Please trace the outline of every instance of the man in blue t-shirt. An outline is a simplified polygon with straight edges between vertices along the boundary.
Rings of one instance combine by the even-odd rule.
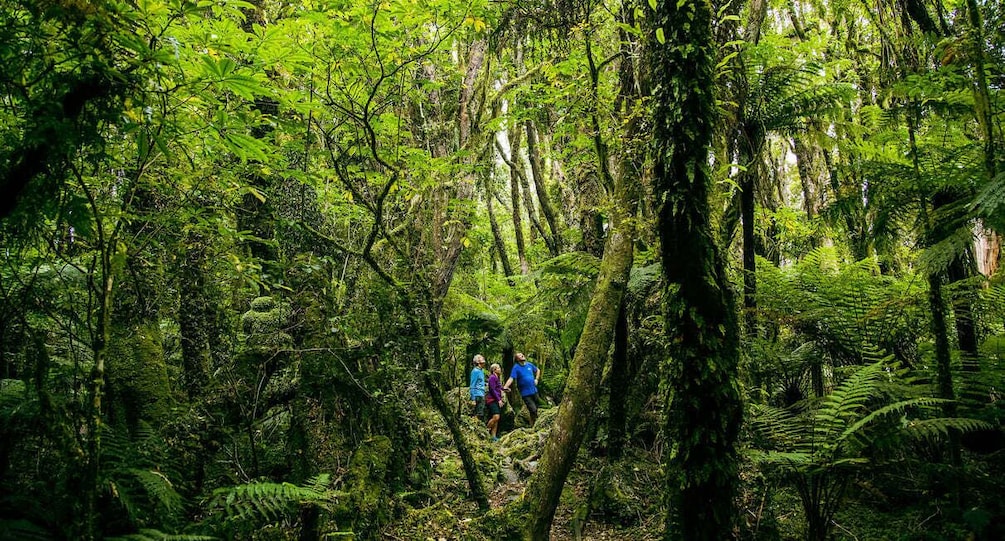
[[[485,413],[485,403],[486,379],[484,370],[485,360],[481,354],[476,354],[473,359],[473,367],[471,371],[469,382],[469,394],[473,410],[472,412],[479,420],[484,421]]]
[[[503,390],[508,392],[515,380],[522,398],[527,407],[530,417],[531,427],[535,424],[538,414],[538,409],[539,399],[537,393],[537,385],[540,379],[541,374],[541,370],[532,363],[527,362],[526,358],[523,353],[518,352],[515,356],[516,363],[512,368],[510,376],[504,385]]]

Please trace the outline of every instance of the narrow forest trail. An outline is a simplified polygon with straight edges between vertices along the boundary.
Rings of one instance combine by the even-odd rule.
[[[636,455],[612,466],[589,450],[583,450],[570,475],[555,517],[551,539],[555,541],[588,540],[626,540],[645,541],[658,539],[662,526],[660,512],[650,512],[659,507],[659,501],[651,501],[653,494],[658,494],[657,465],[650,456]],[[454,448],[445,423],[431,410],[416,412],[430,439],[430,457],[432,475],[428,497],[422,504],[406,509],[401,519],[393,522],[382,534],[388,539],[429,540],[484,540],[485,536],[480,521],[488,520],[466,496],[467,486],[459,456]],[[543,408],[536,426],[530,429],[522,419],[516,419],[514,428],[514,411],[508,407],[504,416],[510,429],[499,433],[499,442],[492,442],[484,426],[467,414],[466,404],[462,404],[462,422],[467,440],[483,474],[493,511],[500,511],[523,494],[527,481],[534,472],[558,407]],[[461,393],[456,390],[448,394],[455,400]],[[604,488],[598,487],[597,480],[605,479]]]

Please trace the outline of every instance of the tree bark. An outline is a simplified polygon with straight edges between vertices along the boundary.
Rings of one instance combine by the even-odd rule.
[[[663,272],[667,283],[679,285],[678,292],[668,291],[667,332],[675,354],[668,381],[671,395],[665,429],[675,449],[666,462],[667,512],[665,538],[693,541],[733,539],[737,516],[734,501],[738,485],[738,460],[736,442],[742,417],[742,406],[737,383],[738,331],[733,299],[721,254],[714,242],[710,224],[708,153],[712,141],[715,112],[713,65],[715,49],[711,31],[711,8],[707,0],[659,1],[649,35],[651,47],[649,67],[654,87],[654,197],[659,202],[659,224]]]
[[[561,237],[556,214],[551,204],[545,183],[544,170],[536,128],[532,120],[528,119],[525,122],[525,129],[527,138],[528,152],[536,192],[541,210],[548,224],[551,234],[543,235],[552,257],[558,256],[561,249]]]
[[[494,244],[502,266],[504,274],[508,279],[513,275],[513,271],[505,245],[501,230],[495,215],[493,205],[494,191],[491,176],[485,179],[486,200],[487,212],[490,221],[490,225],[493,235]]]
[[[529,272],[529,266],[527,260],[521,214],[521,203],[520,194],[521,190],[519,177],[520,173],[516,165],[509,155],[507,155],[497,139],[495,144],[500,156],[507,164],[510,170],[510,177],[512,216],[516,244],[521,273],[525,275]],[[515,131],[514,137],[510,140],[510,147],[511,151],[519,145],[519,131]]]
[[[590,416],[582,413],[595,408],[597,396],[596,388],[609,351],[632,264],[634,229],[634,186],[621,186],[620,203],[611,233],[606,244],[599,274],[582,335],[579,341],[554,425],[549,434],[537,471],[530,481],[524,498],[531,509],[524,534],[527,540],[548,540],[553,517],[565,482],[588,428]]]
[[[608,455],[612,461],[622,457],[626,437],[627,406],[626,401],[630,384],[630,378],[628,362],[629,333],[627,315],[627,302],[623,300],[619,312],[614,333],[614,348],[611,362],[609,387],[608,448]]]

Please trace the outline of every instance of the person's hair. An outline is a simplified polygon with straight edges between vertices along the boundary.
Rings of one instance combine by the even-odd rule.
[[[485,361],[484,356],[480,354],[476,354],[473,358],[473,361],[472,361],[474,365],[477,365],[484,362]]]
[[[501,371],[501,368],[499,364],[497,363],[493,363],[490,367],[490,372],[493,372],[498,369]]]

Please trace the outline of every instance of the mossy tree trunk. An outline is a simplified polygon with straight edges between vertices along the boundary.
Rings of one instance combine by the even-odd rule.
[[[588,433],[591,417],[583,414],[596,407],[600,378],[614,339],[616,327],[621,314],[633,260],[639,178],[636,160],[638,143],[636,139],[641,129],[636,107],[640,100],[633,76],[625,76],[624,72],[635,70],[629,59],[622,62],[622,95],[627,121],[621,172],[616,179],[610,213],[611,229],[605,244],[599,273],[582,332],[570,368],[559,409],[541,456],[538,469],[528,484],[524,498],[529,514],[523,530],[524,539],[547,540],[565,482],[580,448]],[[606,160],[606,145],[594,144],[598,159]],[[587,36],[588,54],[591,36]]]
[[[200,234],[190,233],[185,239],[177,271],[179,297],[178,316],[182,357],[182,386],[190,400],[197,400],[202,396],[204,387],[208,382],[212,361],[212,334],[216,327],[216,308],[219,304],[220,299],[209,293],[212,281],[207,272],[207,247],[205,239]]]
[[[609,388],[608,448],[608,455],[613,461],[622,457],[626,438],[627,406],[626,399],[628,395],[631,378],[628,365],[628,355],[629,335],[626,303],[623,299],[620,307],[615,329],[614,340],[614,347],[611,364]]]
[[[620,186],[621,196],[611,233],[606,244],[599,274],[582,335],[579,341],[556,418],[542,453],[538,469],[530,481],[524,497],[530,510],[524,533],[525,539],[548,540],[553,517],[565,482],[588,428],[590,416],[583,414],[595,407],[597,395],[596,389],[613,339],[614,329],[625,293],[633,256],[634,224],[634,186]]]
[[[549,226],[550,236],[542,234],[552,256],[558,256],[561,250],[561,237],[556,213],[551,203],[545,183],[544,167],[538,137],[537,129],[532,120],[528,119],[524,122],[527,139],[529,159],[534,180],[534,184],[540,208]]]
[[[738,325],[734,309],[734,297],[724,273],[724,261],[713,239],[710,220],[708,154],[712,142],[715,111],[713,68],[715,50],[711,30],[711,8],[707,0],[659,1],[649,30],[650,72],[654,89],[654,186],[659,207],[659,233],[662,246],[662,268],[667,283],[679,286],[677,291],[668,291],[667,331],[675,353],[666,385],[670,401],[665,430],[674,448],[666,466],[667,513],[665,538],[693,541],[735,538],[736,509],[733,502],[738,486],[736,441],[742,417],[742,406],[737,383]]]
[[[498,140],[495,144],[500,157],[508,164],[510,171],[510,189],[512,217],[517,251],[521,274],[527,274],[529,270],[522,222],[521,203],[521,189],[519,176],[520,172],[513,158],[516,154],[515,149],[519,147],[520,134],[519,130],[513,130],[513,134],[510,138],[510,154],[507,155]]]

